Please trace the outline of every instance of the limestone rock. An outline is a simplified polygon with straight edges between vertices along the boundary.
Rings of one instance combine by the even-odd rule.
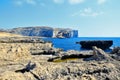
[[[96,47],[97,46],[93,46],[93,55],[90,59],[89,57],[88,60],[92,60],[103,61],[101,60],[113,61],[115,59],[113,59],[106,53],[101,49]]]
[[[77,59],[82,58],[88,58],[93,56],[94,55],[89,52],[88,54],[86,53],[87,51],[83,53],[77,51],[71,50],[66,52],[60,53],[59,52],[58,56],[51,58],[50,58],[47,60],[51,62],[52,61],[59,60],[72,59],[79,58]]]
[[[31,54],[32,50],[31,52],[32,49],[37,49],[38,47],[40,51],[41,48],[41,50],[46,47],[51,48],[52,47],[52,43],[0,43],[0,59],[12,60],[21,59],[19,58],[24,57],[29,58],[30,57],[32,53]]]
[[[15,28],[8,31],[8,32],[12,33],[19,34],[26,36],[32,36],[47,37],[62,38],[69,38],[74,37],[78,37],[78,30],[67,29],[65,28],[66,29],[62,28],[54,28],[43,26],[38,26],[36,27],[27,27]]]
[[[68,29],[56,28],[55,28],[53,33],[53,37],[56,38],[65,38],[78,37],[78,31],[76,30]]]
[[[26,80],[26,79],[22,73],[16,73],[11,71],[7,71],[3,73],[0,75],[0,80],[17,80],[15,79],[20,80]]]
[[[23,27],[19,28],[15,28],[9,31],[10,33],[14,33],[19,34],[26,36],[34,36],[47,37],[52,37],[53,33],[53,29],[49,27],[44,27],[40,26],[42,27],[25,27],[21,28]]]
[[[110,55],[112,58],[117,60],[120,61],[120,47],[114,47],[110,53]]]
[[[90,49],[92,49],[93,46],[95,46],[104,50],[106,49],[110,49],[108,48],[111,47],[113,45],[113,41],[111,40],[100,40],[102,41],[98,40],[100,41],[84,41],[76,42],[76,43],[81,45],[81,48]]]

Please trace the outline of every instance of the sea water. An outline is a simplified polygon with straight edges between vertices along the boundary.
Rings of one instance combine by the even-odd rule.
[[[82,49],[80,44],[76,44],[76,42],[81,42],[79,41],[88,40],[86,41],[91,40],[113,40],[113,46],[112,44],[111,48],[118,46],[120,46],[120,38],[118,37],[80,37],[76,38],[62,38],[64,39],[56,38],[44,38],[45,41],[51,41],[52,42],[54,47],[57,48],[61,48],[66,51],[69,50],[79,50],[77,51],[84,50]]]

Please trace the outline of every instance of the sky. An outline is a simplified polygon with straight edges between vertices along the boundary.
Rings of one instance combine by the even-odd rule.
[[[86,37],[120,37],[120,0],[0,0],[0,29],[9,29],[17,27],[21,27],[40,26],[48,26],[56,28],[58,27],[61,28],[69,28],[74,29],[79,31],[79,36]]]

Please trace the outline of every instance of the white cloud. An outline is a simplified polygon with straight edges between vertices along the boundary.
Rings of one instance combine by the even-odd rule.
[[[58,3],[59,4],[64,3],[64,0],[53,0],[54,3]]]
[[[16,1],[13,3],[17,6],[19,6],[23,5],[23,2],[21,1]]]
[[[82,3],[86,0],[69,0],[67,1],[71,4],[77,4]]]
[[[27,4],[32,5],[38,5],[42,7],[45,7],[47,5],[45,3],[40,0],[13,0],[14,5],[18,6],[22,6]]]
[[[37,0],[13,0],[15,5],[20,6],[25,4],[36,5],[37,4]]]
[[[103,4],[108,0],[98,0],[98,4]]]
[[[54,3],[59,3],[60,4],[65,2],[65,1],[72,5],[75,4],[83,3],[85,0],[53,0]]]
[[[28,4],[36,5],[37,1],[36,3],[36,0],[26,0],[24,1]]]
[[[95,17],[103,14],[105,12],[99,11],[101,12],[94,11],[90,8],[86,8],[83,10],[81,10],[71,15],[74,16],[88,16]]]

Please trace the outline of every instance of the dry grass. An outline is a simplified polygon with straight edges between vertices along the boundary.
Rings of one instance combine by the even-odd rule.
[[[5,32],[0,32],[0,37],[22,37],[22,35],[13,34]]]

